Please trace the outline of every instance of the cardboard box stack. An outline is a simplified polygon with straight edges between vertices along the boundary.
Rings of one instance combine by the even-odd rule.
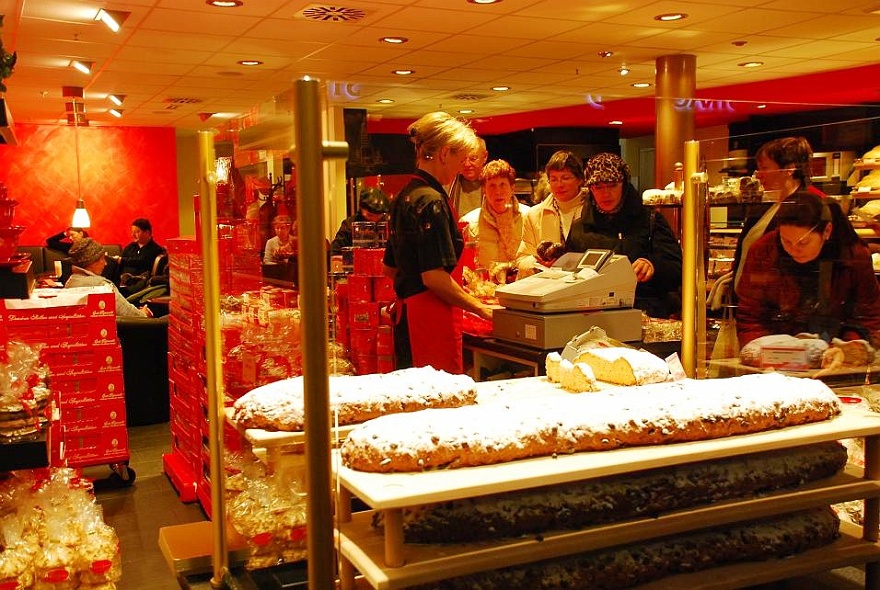
[[[353,273],[337,280],[334,290],[336,340],[351,351],[350,355],[358,374],[381,373],[391,372],[394,368],[392,331],[389,318],[383,313],[383,309],[394,300],[393,282],[382,274],[382,259],[385,248],[354,248],[353,253]]]
[[[126,462],[129,458],[121,348],[116,331],[114,294],[109,287],[85,287],[72,289],[35,289],[30,298],[19,300],[7,299],[1,301],[2,319],[8,338],[20,341],[40,349],[41,359],[49,369],[49,385],[53,400],[49,433],[50,465],[75,467]]]

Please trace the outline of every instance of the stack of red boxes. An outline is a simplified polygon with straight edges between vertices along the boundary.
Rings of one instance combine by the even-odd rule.
[[[207,514],[211,514],[210,472],[207,376],[204,292],[204,269],[200,242],[193,237],[180,237],[168,240],[170,294],[168,339],[171,437],[173,450],[163,457],[165,471],[177,490],[181,501],[188,502],[198,500]],[[218,266],[221,296],[252,290],[260,285],[260,258],[251,252],[240,252],[231,226],[220,225],[218,246],[219,254]],[[221,355],[225,358],[230,349],[239,343],[241,329],[222,329]],[[239,433],[224,421],[223,426],[225,448],[235,450],[241,445]],[[224,406],[228,406],[243,392],[229,385],[228,380],[224,384]]]
[[[86,287],[65,290],[36,289],[29,300],[1,300],[3,322],[9,339],[21,341],[41,350],[41,359],[49,369],[49,386],[52,392],[54,408],[49,433],[51,466],[79,467],[126,462],[129,456],[121,346],[116,333],[114,292],[108,287]]]
[[[353,253],[353,273],[338,282],[335,287],[336,311],[335,321],[337,342],[347,347],[351,352],[351,357],[358,374],[381,373],[391,372],[394,368],[392,332],[389,319],[381,311],[395,299],[392,280],[383,275],[382,260],[385,248],[354,248]]]

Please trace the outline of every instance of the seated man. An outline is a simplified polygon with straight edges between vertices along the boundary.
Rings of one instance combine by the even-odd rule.
[[[69,253],[73,267],[71,276],[65,283],[64,288],[111,285],[115,295],[116,317],[152,317],[152,314],[146,306],[138,308],[128,302],[111,281],[100,275],[107,264],[104,247],[92,238],[82,238],[72,245]]]
[[[124,248],[121,255],[112,257],[118,268],[114,271],[113,280],[126,295],[134,293],[146,286],[155,258],[166,251],[153,240],[151,222],[146,218],[137,218],[132,222],[131,235],[134,241]]]
[[[359,209],[357,213],[344,219],[341,224],[330,246],[331,254],[341,254],[344,248],[353,246],[353,224],[357,222],[376,222],[386,220],[390,207],[390,201],[383,191],[377,188],[368,188],[361,193],[359,199]]]

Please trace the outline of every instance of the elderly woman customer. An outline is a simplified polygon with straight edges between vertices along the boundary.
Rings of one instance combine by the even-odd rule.
[[[637,277],[635,306],[653,317],[668,317],[680,312],[680,298],[678,294],[682,278],[682,255],[680,246],[665,218],[643,204],[641,197],[630,181],[629,167],[621,157],[612,153],[600,153],[589,160],[586,172],[586,184],[588,188],[588,197],[579,218],[572,223],[566,242],[566,250],[580,252],[590,249],[606,249],[627,256]]]
[[[462,310],[467,310],[489,320],[492,316],[492,309],[469,294],[455,281],[451,273],[456,267],[464,247],[464,241],[443,185],[452,181],[462,168],[465,159],[478,145],[475,133],[466,123],[444,112],[426,114],[408,127],[409,137],[415,148],[417,169],[409,182],[392,202],[390,213],[390,234],[384,257],[385,274],[393,279],[395,292],[402,311],[398,312],[395,333],[395,343],[398,368],[405,366],[430,366],[452,373],[463,373],[462,342]]]
[[[777,227],[756,241],[750,249],[743,265],[742,277],[738,288],[737,329],[740,346],[762,336],[776,334],[814,333],[826,341],[838,338],[845,340],[866,339],[875,347],[880,346],[880,288],[874,275],[870,254],[837,203],[802,189],[781,203],[775,217]]]
[[[501,263],[514,264],[522,235],[523,219],[530,209],[527,205],[520,203],[514,192],[516,173],[513,167],[505,160],[493,160],[485,165],[480,175],[483,193],[482,206],[461,217],[461,221],[466,222],[469,237],[477,241],[477,263],[479,267],[488,269],[495,264]]]
[[[129,303],[116,287],[114,282],[100,275],[107,263],[104,247],[98,242],[91,238],[81,238],[72,245],[69,252],[71,262],[73,266],[71,275],[64,285],[65,288],[69,288],[93,286],[111,286],[115,295],[116,315],[120,317],[152,317],[152,314],[146,306],[139,308]]]
[[[581,161],[576,155],[568,151],[560,150],[552,154],[545,167],[545,171],[551,192],[543,201],[532,207],[524,219],[522,239],[517,254],[517,265],[521,277],[532,274],[537,270],[536,263],[549,267],[563,250],[563,246],[574,220],[580,217],[585,195],[582,190],[584,182],[584,173]],[[541,242],[555,245],[548,254],[543,247]]]

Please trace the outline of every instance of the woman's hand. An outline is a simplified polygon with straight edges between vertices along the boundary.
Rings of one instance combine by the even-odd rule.
[[[654,275],[654,266],[650,261],[644,258],[639,258],[631,264],[636,276],[638,282],[645,282],[651,279]]]

